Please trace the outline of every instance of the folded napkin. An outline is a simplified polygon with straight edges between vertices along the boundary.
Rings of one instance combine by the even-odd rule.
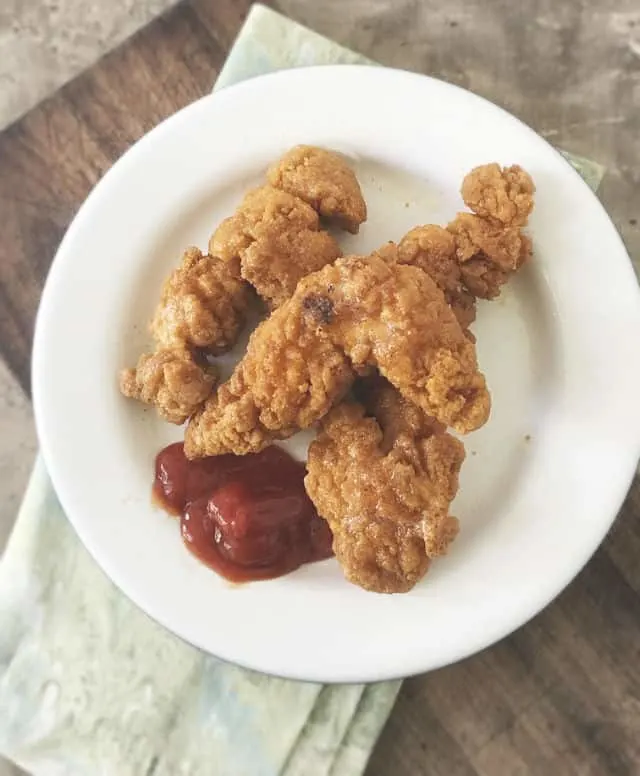
[[[104,575],[81,544],[62,511],[42,461],[37,460],[18,518],[0,565],[0,752],[37,776],[257,776],[359,776],[398,694],[399,682],[364,685],[323,686],[268,677],[221,662],[184,643],[143,614]],[[271,70],[325,63],[362,63],[368,60],[260,5],[253,7],[218,79],[216,89]],[[602,176],[602,167],[587,160],[568,157],[594,189]]]

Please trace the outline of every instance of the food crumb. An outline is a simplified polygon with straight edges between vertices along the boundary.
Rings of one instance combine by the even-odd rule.
[[[531,436],[530,434],[526,434],[524,437],[525,442],[527,442],[531,441]]]
[[[406,207],[404,208],[408,208],[410,207],[410,203],[409,202],[405,202],[404,206]]]
[[[474,456],[477,454],[475,450],[473,451],[471,451],[471,455]]]

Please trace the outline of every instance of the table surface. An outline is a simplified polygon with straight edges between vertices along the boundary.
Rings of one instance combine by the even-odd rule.
[[[517,776],[640,774],[640,480],[636,479],[611,534],[586,568],[553,605],[510,638],[465,662],[406,682],[369,763],[368,776]],[[600,194],[635,258],[639,253],[637,160],[640,147],[640,116],[628,109],[638,100],[640,45],[633,37],[640,13],[625,1],[559,4],[530,0],[523,17],[509,0],[492,0],[486,3],[400,3],[398,12],[361,14],[356,25],[334,16],[299,14],[319,31],[383,63],[429,73],[464,86],[505,106],[560,146],[603,162],[609,169]],[[188,0],[158,19],[0,134],[0,198],[4,232],[0,247],[0,354],[28,391],[30,346],[36,309],[48,267],[64,231],[94,184],[130,145],[168,115],[209,91],[248,10],[248,0]],[[292,12],[302,4],[291,1],[280,8]]]

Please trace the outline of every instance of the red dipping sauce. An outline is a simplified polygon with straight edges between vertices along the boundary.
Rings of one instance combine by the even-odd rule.
[[[184,455],[182,443],[175,443],[163,449],[156,458],[153,492],[156,501],[170,513],[181,516],[181,535],[188,549],[204,563],[221,575],[234,582],[269,579],[287,574],[303,564],[329,558],[332,554],[332,536],[327,524],[318,515],[304,488],[305,467],[279,447],[271,446],[259,453],[242,456],[225,455],[191,461]]]

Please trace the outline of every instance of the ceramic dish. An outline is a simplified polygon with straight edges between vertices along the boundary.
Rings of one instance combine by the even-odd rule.
[[[111,579],[148,614],[188,641],[223,659],[280,676],[323,681],[371,681],[421,672],[458,660],[499,640],[541,610],[575,576],[600,543],[616,515],[635,469],[640,448],[640,302],[635,278],[623,244],[596,197],[558,152],[513,116],[462,89],[422,76],[375,67],[341,66],[288,71],[258,78],[205,98],[181,111],[145,136],[106,174],[82,207],[61,245],[46,284],[37,323],[33,365],[34,402],[41,446],[58,495],[80,538]],[[452,511],[461,520],[461,533],[451,550],[409,595],[386,596],[369,593],[346,583],[335,560],[309,565],[283,578],[236,587],[222,580],[184,550],[176,523],[152,505],[150,493],[155,453],[182,433],[119,394],[116,375],[121,366],[132,363],[148,342],[146,327],[163,280],[189,243],[203,247],[218,222],[233,211],[244,189],[259,180],[269,162],[298,142],[338,149],[352,157],[369,207],[369,218],[358,236],[342,239],[344,252],[365,252],[421,223],[447,223],[462,206],[458,186],[468,169],[489,161],[521,164],[537,184],[536,207],[530,223],[535,259],[509,284],[498,302],[480,303],[476,325],[479,361],[493,395],[493,413],[485,428],[465,438],[467,458]],[[303,457],[308,437],[299,437],[289,447]]]

